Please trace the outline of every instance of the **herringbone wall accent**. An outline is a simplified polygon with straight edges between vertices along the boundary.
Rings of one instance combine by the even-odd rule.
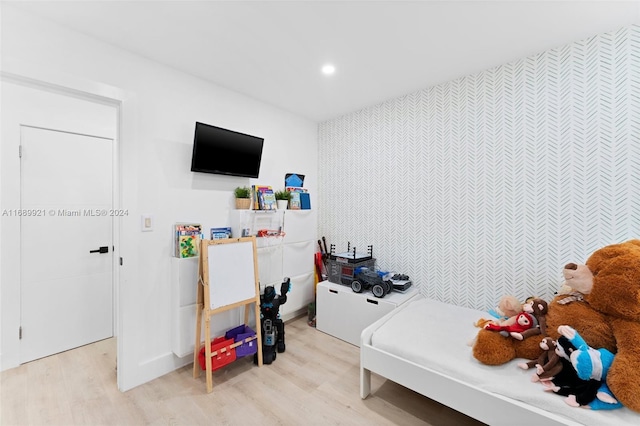
[[[362,251],[371,243],[380,268],[409,274],[425,296],[464,306],[484,308],[494,307],[502,294],[513,294],[521,299],[534,294],[550,299],[562,282],[561,268],[569,262],[583,263],[591,252],[602,246],[640,236],[640,26],[631,26],[433,87],[320,124],[319,231],[339,252],[345,250],[348,242]]]

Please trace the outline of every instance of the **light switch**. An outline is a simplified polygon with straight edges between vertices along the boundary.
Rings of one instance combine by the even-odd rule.
[[[141,226],[141,230],[144,232],[152,231],[153,229],[153,220],[152,215],[147,214],[143,214],[142,217]]]

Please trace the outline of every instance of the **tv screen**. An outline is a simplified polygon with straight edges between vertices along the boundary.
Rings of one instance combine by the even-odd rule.
[[[192,159],[191,171],[198,172],[257,178],[259,174],[264,139],[198,122],[196,123]]]

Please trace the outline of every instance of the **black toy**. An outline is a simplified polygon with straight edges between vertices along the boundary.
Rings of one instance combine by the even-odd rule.
[[[280,306],[286,303],[287,299],[286,295],[290,290],[291,284],[289,278],[285,278],[281,285],[280,295],[277,294],[273,286],[269,286],[265,287],[264,292],[260,297],[260,319],[261,327],[263,364],[270,364],[276,359],[277,353],[286,352],[284,323],[280,317],[279,310]],[[254,363],[258,363],[257,353],[254,356]]]

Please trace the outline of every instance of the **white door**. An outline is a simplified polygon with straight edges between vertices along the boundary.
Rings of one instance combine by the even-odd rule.
[[[113,336],[113,296],[112,273],[113,249],[112,235],[113,205],[113,181],[112,160],[113,140],[104,138],[48,129],[21,126],[20,134],[21,146],[21,319],[22,328],[21,362],[26,362]]]

